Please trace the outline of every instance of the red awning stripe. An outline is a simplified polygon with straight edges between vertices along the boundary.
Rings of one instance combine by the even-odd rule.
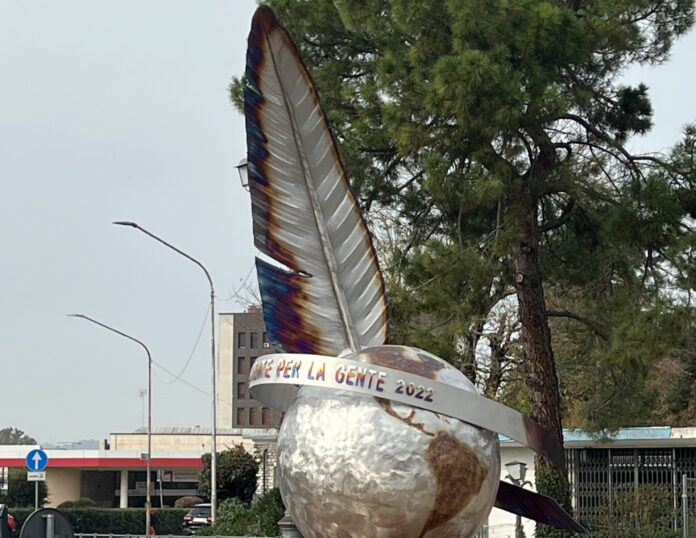
[[[117,457],[113,458],[101,457],[84,457],[82,458],[49,458],[49,462],[48,469],[55,468],[90,468],[109,469],[132,468],[146,468],[147,462],[138,458],[128,457]],[[200,458],[176,458],[154,457],[151,462],[151,467],[156,468],[192,468],[199,469],[204,467]],[[24,458],[0,458],[0,467],[24,468],[26,463]]]

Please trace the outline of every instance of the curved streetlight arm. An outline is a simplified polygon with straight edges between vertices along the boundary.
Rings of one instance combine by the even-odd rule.
[[[145,344],[139,340],[110,326],[109,326],[90,317],[83,314],[68,314],[67,317],[74,317],[84,319],[102,327],[137,343],[143,347],[147,354],[149,362],[152,361],[151,354],[149,350]]]
[[[216,415],[217,404],[216,371],[215,320],[215,292],[213,282],[209,272],[201,262],[133,221],[114,221],[112,224],[134,228],[174,251],[195,264],[202,269],[209,283],[210,289],[211,327],[211,355],[212,377],[211,383],[212,389],[212,418],[211,441],[211,522],[215,523],[217,516],[217,471],[216,424],[217,420]]]
[[[121,331],[101,322],[83,314],[76,313],[72,314],[68,314],[68,317],[81,318],[117,334],[138,344],[146,351],[148,359],[148,414],[147,437],[147,458],[146,471],[147,475],[146,480],[146,501],[145,536],[150,534],[151,518],[150,510],[152,505],[151,500],[151,471],[152,447],[151,443],[152,439],[152,398],[151,394],[152,384],[152,357],[149,349],[143,342]]]
[[[532,486],[533,486],[533,483],[527,480],[523,481],[518,479],[516,479],[509,474],[508,474],[504,477],[507,479],[513,484],[519,487]]]
[[[113,224],[123,226],[131,227],[138,230],[183,256],[191,261],[201,268],[205,274],[211,289],[211,293],[214,293],[214,288],[212,279],[206,267],[199,261],[170,243],[166,241],[134,222],[130,221],[114,221]]]

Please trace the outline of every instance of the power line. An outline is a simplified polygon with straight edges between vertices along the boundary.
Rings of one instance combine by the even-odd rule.
[[[193,357],[201,338],[210,310],[210,303],[208,305],[195,342],[191,351],[184,365],[178,375],[174,376],[170,381],[162,381],[163,384],[171,384],[180,379],[188,367]]]

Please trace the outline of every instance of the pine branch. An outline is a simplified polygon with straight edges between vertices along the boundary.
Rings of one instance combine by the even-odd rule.
[[[558,228],[566,224],[569,220],[573,209],[575,205],[575,201],[571,198],[563,209],[562,213],[560,217],[554,221],[545,224],[539,227],[539,232],[544,233]]]
[[[584,324],[603,340],[608,342],[609,338],[608,336],[597,324],[597,323],[581,315],[568,311],[547,310],[547,317],[557,317],[573,319]]]

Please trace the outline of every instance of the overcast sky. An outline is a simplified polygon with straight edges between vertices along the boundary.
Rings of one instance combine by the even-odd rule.
[[[143,340],[150,347],[154,360],[176,373],[183,369],[194,347],[208,307],[208,284],[199,268],[136,231],[112,226],[112,220],[134,220],[207,264],[217,288],[220,312],[240,310],[240,304],[229,298],[250,273],[254,256],[248,195],[240,188],[235,166],[245,154],[243,119],[228,102],[227,86],[232,76],[242,73],[248,29],[255,4],[254,0],[102,0],[0,0],[0,290],[0,427],[17,426],[44,443],[106,437],[110,431],[129,431],[142,425],[142,401],[138,393],[147,383],[146,357],[141,347],[86,322],[65,317],[70,312],[83,312]],[[677,141],[682,125],[696,118],[696,81],[693,72],[694,33],[677,44],[672,63],[650,70],[630,70],[628,80],[648,82],[654,100],[656,129],[650,136],[633,144],[644,150],[664,149]],[[156,369],[153,384],[153,426],[210,426],[210,397]],[[209,327],[207,323],[182,379],[206,393],[210,390]]]
[[[43,442],[105,437],[110,431],[129,431],[141,425],[141,400],[137,392],[147,385],[146,357],[141,347],[84,321],[65,318],[68,312],[83,312],[142,339],[151,349],[154,360],[175,372],[181,371],[196,341],[208,304],[208,283],[199,268],[136,231],[111,225],[112,220],[124,219],[138,222],[202,261],[212,273],[223,312],[240,308],[234,301],[224,301],[249,273],[253,259],[248,195],[240,186],[235,166],[245,154],[243,118],[229,104],[227,88],[232,76],[243,72],[247,36],[255,1],[129,0],[0,0],[0,236],[3,246],[0,267],[0,426],[17,426]],[[155,368],[153,392],[153,422],[155,426],[211,425],[210,398],[179,382],[164,384],[172,378]],[[209,330],[208,325],[183,377],[187,382],[210,392]]]

